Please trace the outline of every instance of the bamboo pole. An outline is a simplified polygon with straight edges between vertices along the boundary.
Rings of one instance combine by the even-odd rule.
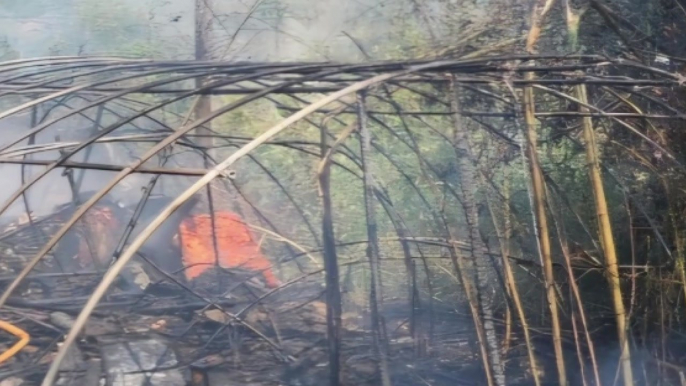
[[[555,288],[555,282],[552,259],[547,215],[545,209],[545,192],[543,176],[538,157],[536,125],[534,113],[534,96],[532,87],[525,87],[524,92],[524,104],[526,127],[525,133],[526,139],[525,149],[530,173],[535,224],[541,261],[543,268],[546,297],[551,316],[552,334],[559,384],[561,386],[567,386],[566,370],[561,342],[561,330]],[[526,76],[530,81],[534,79],[534,74],[529,72]]]
[[[590,180],[592,185],[598,220],[599,233],[606,264],[606,274],[612,296],[617,326],[618,337],[620,346],[620,364],[625,386],[633,385],[633,376],[629,344],[627,335],[626,314],[621,291],[617,258],[614,241],[601,174],[594,132],[591,117],[584,117],[582,122]],[[582,84],[576,87],[579,99],[587,105],[588,101],[586,86]],[[580,106],[581,112],[589,112],[585,106]]]
[[[511,225],[510,227],[511,213],[509,199],[510,195],[509,188],[510,183],[509,178],[506,174],[503,188],[504,202],[504,210],[502,215],[505,225],[504,230],[501,230],[494,210],[494,206],[488,194],[486,194],[487,203],[496,234],[498,238],[501,252],[502,263],[506,281],[514,308],[518,316],[523,332],[531,371],[535,386],[541,386],[540,375],[538,365],[530,335],[529,326],[511,265],[507,256],[509,257]]]
[[[505,321],[504,319],[505,327],[505,333],[503,338],[502,349],[502,354],[506,356],[510,350],[510,346],[512,339],[512,331],[513,317],[512,310],[510,302],[506,302]],[[513,298],[510,287],[506,282],[505,287],[506,292],[505,296],[508,298]],[[508,280],[506,276],[506,280]]]
[[[505,316],[506,329],[505,336],[503,340],[503,355],[507,356],[512,339],[513,315],[513,306],[518,307],[513,299],[515,295],[512,287],[517,285],[506,257],[510,255],[510,247],[512,231],[511,224],[511,210],[509,201],[510,177],[507,167],[504,171],[503,195],[504,209],[502,213],[504,225],[503,232],[500,231],[490,198],[488,194],[488,189],[483,172],[481,174],[481,178],[482,186],[485,190],[486,203],[488,207],[501,251],[504,277],[505,277],[506,297],[511,300],[506,302],[506,318]],[[525,333],[525,340],[528,354],[531,347],[528,337],[528,330]],[[531,368],[532,374],[536,373],[535,365]],[[535,374],[535,385],[538,386],[539,382]],[[525,319],[520,316],[520,320],[524,320],[523,326],[527,325]]]
[[[535,0],[533,7],[530,23],[530,29],[527,36],[526,46],[527,52],[532,53],[534,52],[536,44],[540,36],[542,29],[544,17],[550,11],[556,0]]]
[[[557,301],[555,291],[555,281],[552,263],[550,240],[545,207],[545,192],[543,175],[538,158],[534,94],[531,84],[537,80],[534,72],[526,72],[525,80],[531,83],[524,88],[524,108],[526,127],[524,134],[527,143],[521,150],[526,153],[525,162],[527,161],[530,173],[531,182],[530,187],[530,196],[539,253],[543,268],[545,289],[548,306],[551,314],[552,334],[559,384],[561,386],[567,386],[567,379],[564,358],[561,343],[561,329],[559,319]],[[537,0],[534,4],[531,20],[531,25],[527,36],[526,49],[529,54],[533,53],[541,33],[543,20],[545,16],[553,6],[555,0]]]
[[[486,336],[478,306],[478,301],[471,278],[471,274],[465,273],[464,260],[461,253],[457,251],[457,246],[453,245],[451,252],[451,257],[454,268],[465,293],[472,317],[479,345],[480,353],[487,385],[494,386],[493,372],[490,364],[486,340]]]
[[[567,239],[563,229],[563,220],[561,215],[557,219],[551,204],[549,207],[552,214],[555,227],[563,256],[565,260],[566,271],[569,277],[569,285],[576,304],[579,316],[586,340],[594,376],[596,386],[601,386],[601,381],[595,351],[595,346],[588,328],[588,324],[584,307],[580,292],[574,274]],[[575,315],[572,315],[572,321],[575,327]],[[575,341],[577,341],[576,330],[575,332]],[[580,366],[584,365],[580,360]]]

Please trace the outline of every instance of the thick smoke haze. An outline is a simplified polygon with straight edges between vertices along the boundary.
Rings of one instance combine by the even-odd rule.
[[[4,49],[24,58],[56,54],[66,55],[98,53],[140,55],[147,49],[154,51],[155,56],[172,59],[190,58],[193,52],[194,0],[120,0],[104,2],[97,0],[38,0],[30,1],[4,0],[0,6],[0,42],[4,43]],[[415,7],[411,1],[366,0],[352,1],[267,0],[224,0],[212,2],[213,18],[214,56],[225,59],[266,61],[314,59],[359,60],[364,57],[346,34],[354,36],[364,43],[390,36],[400,14],[411,14]],[[422,8],[431,13],[434,7],[429,4]]]
[[[468,28],[486,16],[487,1],[445,1],[433,0],[429,2],[374,0],[335,1],[286,0],[215,0],[208,3],[212,6],[209,49],[212,59],[238,61],[332,61],[353,62],[404,55],[402,48],[421,46],[431,42],[450,40],[455,28]],[[0,4],[0,58],[5,60],[60,55],[114,55],[168,59],[192,59],[194,55],[195,0],[117,0],[105,2],[98,0],[3,0]],[[30,188],[26,196],[35,215],[45,214],[55,206],[70,201],[70,189],[60,169]],[[74,117],[56,124],[35,139],[36,143],[85,139],[91,123],[87,119]],[[23,172],[25,182],[44,167],[3,164],[0,168],[5,183],[0,187],[0,200],[7,199],[21,184]],[[8,144],[23,129],[31,127],[31,115],[27,110],[24,115],[0,120],[0,143]],[[108,145],[90,155],[89,162],[125,164],[130,158],[115,150],[116,145]],[[93,190],[101,187],[113,176],[111,172],[88,171],[82,189]],[[5,216],[12,218],[23,213],[24,203],[18,199]],[[128,178],[128,191],[138,192],[144,178]],[[32,159],[53,159],[59,154],[47,151]],[[459,8],[458,16],[446,17],[446,12]],[[81,152],[72,161],[84,161],[85,153]],[[59,109],[52,112],[50,117],[56,117]],[[94,117],[95,110],[87,113]]]

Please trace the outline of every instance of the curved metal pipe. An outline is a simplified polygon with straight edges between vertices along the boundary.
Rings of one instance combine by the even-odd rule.
[[[109,269],[80,313],[50,367],[41,385],[50,386],[54,383],[61,363],[65,358],[69,348],[74,342],[96,306],[129,260],[157,228],[177,209],[186,201],[215,178],[221,175],[225,169],[231,166],[239,159],[249,153],[260,145],[303,118],[315,112],[320,108],[343,97],[395,77],[428,68],[438,67],[447,62],[438,62],[420,66],[413,67],[408,70],[379,75],[364,81],[356,83],[319,100],[287,118],[266,131],[234,153],[175,199],[162,213],[151,222]]]
[[[3,294],[0,298],[0,308],[3,306],[11,294],[19,285],[23,279],[38,263],[47,252],[66,234],[70,227],[76,223],[85,213],[89,209],[101,198],[105,196],[113,187],[140,166],[164,148],[180,138],[186,133],[198,127],[223,114],[261,97],[274,89],[281,87],[286,87],[290,83],[287,83],[265,90],[259,93],[247,96],[235,102],[228,105],[223,108],[197,120],[190,125],[181,128],[151,149],[137,161],[128,166],[114,177],[109,184],[80,207],[70,220],[66,222],[58,232],[53,237],[23,269],[16,278],[5,290]],[[258,73],[256,74],[248,75],[227,81],[220,81],[201,87],[206,88],[217,87],[226,83],[235,82],[263,75]],[[145,114],[156,109],[161,105],[155,105],[144,111],[138,115]],[[272,70],[266,72],[279,71],[277,70]]]

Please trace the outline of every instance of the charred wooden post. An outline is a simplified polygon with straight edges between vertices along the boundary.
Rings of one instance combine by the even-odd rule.
[[[385,326],[380,311],[383,295],[380,277],[380,253],[379,249],[373,184],[372,163],[370,158],[371,142],[371,135],[367,122],[367,116],[365,102],[365,91],[360,91],[357,95],[358,126],[361,145],[361,154],[365,202],[366,220],[368,239],[367,256],[369,260],[371,276],[370,295],[370,305],[372,317],[372,329],[375,351],[379,360],[379,369],[382,386],[391,386],[391,380],[388,367],[387,350],[387,336],[385,336]]]
[[[336,241],[334,233],[332,206],[330,190],[330,157],[327,157],[327,139],[326,126],[322,125],[320,129],[321,137],[321,145],[320,150],[322,158],[319,175],[320,196],[322,201],[322,224],[323,246],[326,292],[326,310],[329,359],[329,385],[334,386],[339,386],[341,373],[340,362],[341,330],[341,299],[338,260],[336,252]]]

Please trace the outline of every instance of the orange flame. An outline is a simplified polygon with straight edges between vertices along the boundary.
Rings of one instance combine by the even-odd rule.
[[[280,283],[271,270],[271,262],[261,253],[260,248],[254,240],[250,231],[237,214],[222,211],[214,214],[215,235],[219,256],[215,258],[211,216],[207,214],[193,216],[184,220],[181,224],[179,231],[183,262],[186,267],[185,274],[187,279],[191,280],[196,278],[215,265],[215,260],[220,267],[227,269],[239,268],[262,273],[268,286],[272,288],[277,287]]]

